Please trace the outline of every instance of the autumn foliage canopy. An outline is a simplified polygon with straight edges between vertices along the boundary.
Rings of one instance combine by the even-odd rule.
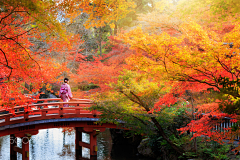
[[[158,120],[159,116],[166,107],[186,107],[189,112],[190,123],[177,129],[183,134],[188,131],[194,132],[193,138],[204,135],[216,141],[221,143],[223,139],[232,139],[240,133],[239,127],[228,127],[221,129],[217,129],[221,122],[227,117],[234,123],[239,123],[240,87],[240,32],[238,10],[232,5],[226,4],[222,7],[224,0],[209,1],[205,0],[191,1],[179,1],[178,5],[172,2],[162,3],[166,1],[158,2],[155,6],[151,5],[154,11],[140,16],[139,25],[125,31],[118,29],[118,35],[108,37],[107,43],[111,46],[111,50],[104,54],[84,55],[79,45],[83,43],[82,35],[66,32],[66,26],[74,24],[77,16],[84,12],[89,15],[84,27],[88,29],[95,30],[110,26],[111,30],[122,19],[139,7],[135,1],[116,0],[102,1],[97,0],[89,1],[66,0],[54,1],[22,0],[17,1],[11,0],[0,1],[0,83],[1,90],[0,95],[0,107],[7,108],[26,103],[27,99],[23,93],[26,89],[25,83],[34,87],[28,93],[35,93],[45,85],[50,89],[49,84],[58,84],[65,74],[71,77],[75,84],[83,83],[96,85],[95,89],[86,91],[75,90],[75,96],[92,98],[99,109],[113,121],[117,118],[131,121],[138,120],[142,124],[133,124],[136,130],[154,125],[151,129],[159,133],[180,155],[184,152],[168,138]],[[76,71],[72,72],[67,62],[78,63]],[[231,0],[235,3],[239,4],[238,0]],[[45,46],[38,45],[43,42]],[[64,19],[62,24],[60,18]]]

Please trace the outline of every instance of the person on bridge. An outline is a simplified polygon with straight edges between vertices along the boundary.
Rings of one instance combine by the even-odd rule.
[[[67,83],[69,83],[69,79],[67,78],[65,78],[64,81],[64,83],[62,84],[60,89],[59,96],[63,101],[63,102],[67,102],[71,99],[72,99],[73,96],[72,95],[70,85]],[[69,107],[69,106],[68,104],[64,104],[63,107]]]

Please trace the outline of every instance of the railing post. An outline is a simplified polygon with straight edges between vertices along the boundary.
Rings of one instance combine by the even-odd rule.
[[[10,137],[10,160],[17,160],[17,153],[14,149],[15,146],[16,148],[17,144],[17,139],[14,134],[11,134]]]
[[[41,113],[42,117],[46,117],[46,110],[45,112],[42,108]]]
[[[24,117],[25,121],[28,121],[29,111],[25,111],[24,109]]]
[[[48,105],[44,105],[43,108],[46,108],[44,109],[48,108]]]
[[[80,108],[76,108],[78,109],[75,109],[75,114],[80,114]]]
[[[63,116],[63,104],[61,103],[59,107],[59,114],[62,119]]]
[[[94,118],[95,117],[97,116],[97,111],[96,110],[92,110],[92,114]]]
[[[8,116],[5,116],[5,122],[10,122],[10,115],[6,115]]]

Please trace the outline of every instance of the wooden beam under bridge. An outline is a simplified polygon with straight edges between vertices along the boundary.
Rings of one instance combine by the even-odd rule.
[[[89,127],[83,128],[85,127],[75,127],[76,134],[75,139],[75,152],[76,158],[77,160],[81,159],[84,160],[87,158],[82,157],[82,147],[84,147],[90,149],[90,160],[97,160],[97,150],[98,152],[97,143],[97,135],[101,132],[105,131],[105,128]],[[82,133],[86,133],[89,134],[90,138],[90,143],[86,143],[82,141]]]

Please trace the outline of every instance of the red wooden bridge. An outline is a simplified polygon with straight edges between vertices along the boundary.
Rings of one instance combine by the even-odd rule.
[[[98,119],[100,112],[94,110],[89,112],[88,107],[94,104],[91,100],[87,99],[75,99],[74,101],[66,102],[61,102],[61,98],[56,98],[54,99],[38,99],[34,102],[41,101],[44,103],[29,104],[14,107],[13,112],[8,113],[5,109],[0,110],[0,136],[10,135],[10,160],[17,160],[17,152],[22,153],[22,160],[29,160],[29,145],[28,141],[31,136],[38,134],[38,129],[43,129],[65,127],[75,127],[76,136],[75,137],[75,151],[76,159],[87,159],[82,157],[82,147],[90,148],[90,159],[95,160],[97,159],[97,136],[99,132],[103,132],[107,128],[116,128],[117,126],[113,124],[103,124],[99,125],[95,123],[100,119]],[[90,135],[90,144],[82,142],[82,132],[86,133]],[[16,137],[20,137],[22,140],[22,148],[18,147],[17,144]],[[63,104],[69,104],[69,107],[63,107]]]

